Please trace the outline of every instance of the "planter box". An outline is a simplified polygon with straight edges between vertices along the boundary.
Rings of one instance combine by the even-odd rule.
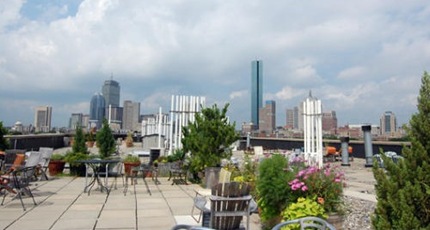
[[[54,176],[58,174],[63,172],[65,165],[65,161],[59,161],[51,160],[48,165],[49,174],[52,176]]]

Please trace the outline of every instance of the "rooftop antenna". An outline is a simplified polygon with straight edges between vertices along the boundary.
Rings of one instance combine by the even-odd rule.
[[[113,73],[111,71],[111,79],[109,80],[113,80]]]

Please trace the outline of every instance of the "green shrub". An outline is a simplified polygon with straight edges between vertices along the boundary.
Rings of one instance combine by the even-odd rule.
[[[54,155],[53,153],[50,159],[52,161],[61,161],[65,159],[65,155],[63,154],[55,153]]]
[[[327,218],[327,214],[325,214],[325,210],[323,206],[316,202],[316,197],[307,198],[299,197],[295,203],[291,203],[283,212],[283,219],[284,221],[288,220],[292,220],[304,217],[311,216],[320,217],[325,219]],[[295,229],[299,230],[300,228],[299,224],[295,224],[289,226],[285,228],[282,229],[285,230],[291,230]]]
[[[89,159],[91,157],[88,154],[84,153],[82,153],[78,152],[78,153],[73,152],[69,152],[65,154],[64,160],[72,166],[77,166],[83,164],[78,162],[78,161],[85,160]]]
[[[289,193],[291,193],[290,187],[287,182],[290,181],[294,178],[295,174],[294,172],[287,170],[288,162],[286,158],[283,155],[275,154],[271,157],[263,160],[260,164],[258,170],[258,176],[256,182],[258,208],[259,206],[261,212],[260,215],[264,228],[270,229],[281,220],[281,213],[286,208],[290,201]]]
[[[123,159],[123,163],[140,163],[140,158],[138,156],[129,154]]]

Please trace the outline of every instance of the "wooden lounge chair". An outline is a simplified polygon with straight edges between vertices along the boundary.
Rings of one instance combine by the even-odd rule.
[[[235,229],[239,229],[243,216],[246,216],[246,229],[249,229],[250,213],[250,205],[252,198],[250,191],[251,187],[247,183],[231,182],[232,183],[218,184],[212,188],[212,194],[209,198],[211,203],[211,215],[209,227],[211,228],[218,229],[228,230]]]

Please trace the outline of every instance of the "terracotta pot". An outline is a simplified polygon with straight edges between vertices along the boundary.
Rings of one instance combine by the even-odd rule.
[[[132,168],[140,166],[140,162],[125,162],[123,163],[124,165],[125,174],[127,175],[131,175],[131,172]]]
[[[58,174],[63,172],[65,164],[65,161],[51,160],[48,165],[49,174],[52,176],[54,176]]]
[[[94,143],[96,142],[92,141],[87,141],[86,144],[88,148],[93,148],[94,147]]]

